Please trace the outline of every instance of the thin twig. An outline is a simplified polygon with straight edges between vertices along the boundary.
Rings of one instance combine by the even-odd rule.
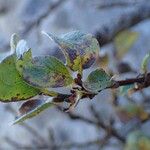
[[[119,19],[115,21],[115,24],[113,24],[109,23],[102,26],[95,32],[95,35],[99,42],[101,46],[102,46],[108,43],[113,40],[116,34],[121,31],[127,29],[144,20],[150,17],[150,1],[147,1],[146,3],[142,1],[141,3],[137,4],[134,10],[126,12],[127,13],[122,14]]]
[[[109,126],[107,126],[99,120],[98,121],[94,121],[90,119],[80,115],[74,114],[70,112],[66,113],[69,117],[70,118],[73,120],[78,120],[91,124],[95,126],[100,127],[106,131],[107,132],[111,132],[112,136],[116,137],[117,139],[124,143],[125,141],[125,139],[121,136],[118,134],[116,130]],[[62,110],[59,108],[58,106],[58,110]]]
[[[96,111],[94,107],[91,107],[91,111],[92,113],[98,121],[98,125],[103,129],[110,135],[115,137],[119,140],[124,143],[125,142],[125,138],[118,134],[119,133],[115,130],[117,129],[115,129],[111,126],[105,125],[103,122],[103,120],[102,122],[98,112]]]
[[[146,87],[150,86],[150,73],[145,74],[147,75],[142,75],[142,77],[131,78],[123,80],[117,81],[116,82],[114,86],[114,88],[118,88],[118,87],[132,84],[136,83],[143,84],[144,84],[144,87]]]
[[[34,137],[36,137],[37,140],[41,142],[39,143],[43,143],[45,144],[48,142],[44,139],[46,138],[44,138],[39,134],[37,130],[36,130],[31,126],[30,126],[27,124],[23,122],[21,125],[23,127]],[[14,108],[10,106],[12,105],[7,105],[6,108],[7,111],[15,115],[17,114],[17,111],[14,109],[12,109]]]
[[[111,1],[112,2],[108,1],[100,4],[98,4],[100,5],[96,7],[99,9],[103,9],[115,7],[126,7],[131,6],[142,3],[141,1],[131,1],[133,2],[125,1],[117,1],[119,2]]]

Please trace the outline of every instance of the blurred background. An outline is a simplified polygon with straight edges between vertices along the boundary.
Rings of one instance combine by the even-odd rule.
[[[58,35],[72,31],[77,30],[95,35],[100,45],[100,58],[94,66],[84,72],[86,76],[92,70],[97,67],[105,68],[103,69],[114,74],[116,79],[124,79],[128,77],[135,77],[139,75],[141,62],[146,53],[150,51],[150,0],[20,0],[0,0],[0,58],[1,60],[9,54],[10,49],[9,44],[10,36],[14,33],[18,33],[20,37],[26,39],[33,51],[34,56],[39,55],[53,55],[64,61],[63,55],[56,44],[41,34],[41,30]],[[128,87],[113,91],[109,89],[100,93],[92,100],[86,99],[80,102],[72,113],[65,113],[55,107],[49,109],[45,111],[38,116],[19,125],[11,125],[17,114],[17,110],[21,103],[0,103],[0,150],[31,149],[67,150],[126,150],[150,150],[150,123],[149,119],[150,105],[150,90],[149,88],[131,95],[127,92]]]

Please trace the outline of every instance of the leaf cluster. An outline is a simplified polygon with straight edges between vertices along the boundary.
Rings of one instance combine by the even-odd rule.
[[[75,107],[79,101],[84,98],[89,98],[91,99],[101,91],[108,88],[117,88],[123,86],[121,90],[122,93],[126,93],[130,89],[136,91],[137,89],[134,85],[136,82],[143,86],[142,88],[146,87],[143,80],[146,78],[142,77],[137,79],[132,79],[124,81],[116,81],[107,73],[103,69],[98,67],[97,69],[91,72],[88,76],[86,80],[82,81],[83,70],[89,68],[100,58],[99,55],[100,48],[97,40],[93,35],[80,32],[81,31],[74,31],[63,35],[57,36],[43,32],[42,33],[52,40],[57,44],[64,55],[66,60],[65,64],[53,56],[48,55],[44,56],[39,56],[33,57],[32,50],[24,39],[19,39],[18,35],[13,34],[11,38],[10,43],[12,54],[4,59],[0,64],[0,101],[5,102],[14,102],[19,101],[26,100],[19,109],[20,115],[18,119],[13,123],[19,123],[27,119],[35,116],[44,110],[54,105],[65,102],[69,103],[69,107],[65,110],[68,111]],[[53,89],[59,87],[70,88],[70,94],[66,94],[57,92]],[[147,67],[149,56],[147,54],[142,63],[142,69],[145,75],[147,72]],[[132,38],[129,38],[129,42],[126,42],[123,51],[125,53],[127,48],[131,45],[135,38],[135,34],[132,34]],[[50,97],[46,100],[41,98],[34,98],[38,95],[45,95]],[[75,79],[71,74],[76,71],[76,75]],[[115,38],[116,45],[119,41],[119,38]],[[120,37],[124,39],[124,34]]]

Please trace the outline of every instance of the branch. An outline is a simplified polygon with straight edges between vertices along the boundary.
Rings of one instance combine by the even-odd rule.
[[[122,16],[117,20],[115,20],[115,23],[108,23],[102,26],[94,32],[94,34],[99,42],[101,46],[102,46],[112,41],[116,34],[121,31],[125,29],[129,28],[142,21],[150,17],[150,2],[146,2],[146,3],[142,1],[136,5],[134,10],[126,12],[127,13],[122,14]],[[34,20],[28,24],[27,25],[24,30],[23,30],[21,34],[23,35],[23,36],[28,34],[35,26],[39,26],[44,19],[55,9],[59,7],[62,3],[66,1],[67,0],[58,0],[58,1],[51,5],[49,5],[49,8],[35,20]],[[8,42],[4,47],[5,51],[7,49],[9,49],[9,44]]]
[[[26,132],[27,130],[32,136],[36,138],[40,145],[40,142],[42,145],[42,143],[46,145],[46,141],[44,137],[42,137],[40,133],[31,126],[23,122],[21,125],[25,130],[26,128]],[[10,106],[12,105],[6,105],[5,109],[7,109],[5,110],[11,113],[16,116],[17,112],[13,107]],[[24,147],[25,146],[21,146],[18,142],[18,144],[14,141],[10,139],[7,137],[6,136],[7,142],[8,142],[12,145],[14,145],[15,147],[15,145],[20,147]]]
[[[78,75],[77,74],[77,78],[74,79],[75,83],[80,87],[73,87],[73,88],[70,92],[72,93],[68,95],[64,94],[58,94],[53,100],[54,103],[60,103],[65,102],[70,103],[70,106],[67,108],[63,110],[65,111],[69,111],[72,107],[73,106],[75,107],[77,104],[75,100],[76,96],[76,89],[77,91],[79,90],[82,94],[80,100],[86,98],[92,99],[99,93],[94,93],[84,88],[82,80],[80,76]],[[133,92],[135,92],[143,89],[150,86],[150,73],[146,73],[148,74],[142,74],[142,75],[135,78],[131,78],[123,80],[115,81],[114,82],[111,86],[107,87],[106,88],[106,89],[110,89],[119,88],[120,86],[124,86],[134,84],[136,83],[136,87],[134,89],[133,87]],[[87,120],[85,121],[93,124],[94,123],[90,121],[92,120]],[[73,117],[75,120],[76,116],[75,116],[70,116]],[[83,121],[85,118],[82,118]],[[102,123],[101,126],[103,126]],[[100,90],[99,92],[101,92]]]
[[[110,1],[112,2],[108,1],[103,1],[105,2],[98,4],[100,5],[96,7],[99,9],[104,9],[109,8],[116,7],[120,6],[118,7],[124,7],[136,5],[137,4],[142,2],[140,1],[121,1],[115,2],[117,1]]]
[[[103,122],[99,121],[95,122],[97,121],[93,121],[89,119],[82,116],[80,116],[76,114],[68,113],[70,118],[74,120],[79,120],[87,123],[92,124],[96,126],[100,127],[106,131],[106,132],[110,132],[109,135],[110,133],[112,137],[113,136],[117,138],[119,140],[124,143],[125,141],[125,139],[121,136],[119,135],[115,129],[110,126],[105,125]]]
[[[132,78],[124,80],[116,81],[114,85],[113,84],[112,88],[117,88],[121,86],[130,85],[131,84],[138,83],[144,86],[142,87],[145,88],[149,86],[150,86],[150,73],[145,74],[147,75],[142,75],[142,77]],[[110,88],[112,87],[107,87]]]
[[[106,88],[107,89],[112,88],[110,89],[119,88],[120,86],[124,86],[134,84],[136,83],[139,84],[134,90],[135,91],[137,91],[150,86],[150,73],[146,73],[148,74],[143,74],[139,77],[126,79],[124,80],[114,81],[114,84],[113,85]],[[81,88],[83,92],[84,90],[84,94],[83,94],[81,99],[85,98],[89,98],[91,99],[97,95],[96,93],[92,93],[92,92],[86,90],[82,85],[82,81],[80,79],[76,80],[78,79],[74,80],[76,81],[76,85],[77,83]],[[99,92],[101,92],[100,90]]]
[[[28,34],[33,27],[35,26],[39,26],[42,21],[55,9],[59,7],[62,3],[66,1],[67,0],[59,0],[54,3],[48,6],[50,7],[46,10],[48,11],[46,11],[42,14],[41,15],[41,16],[29,24],[27,25],[22,33],[24,35]]]
[[[117,33],[125,29],[129,28],[142,21],[150,17],[150,2],[146,1],[148,2],[144,3],[146,2],[142,2],[136,5],[135,9],[132,10],[125,13],[117,20],[116,19],[114,24],[111,23],[107,24],[106,24],[98,29],[95,33],[95,35],[99,42],[101,46],[110,42],[114,38]]]
[[[119,140],[124,143],[125,141],[124,137],[120,136],[115,129],[110,126],[105,125],[104,123],[99,120],[101,119],[99,119],[96,121],[90,120],[92,119],[86,118],[86,117],[71,113],[72,112],[69,112],[67,113],[70,118],[70,119],[75,120],[79,120],[87,123],[90,124],[94,125],[101,128],[105,130],[106,132],[107,133],[111,136],[113,136],[117,138]],[[60,109],[61,112],[64,112],[64,111],[61,111],[61,110],[60,107],[57,107],[59,111]],[[95,116],[96,112],[96,111],[93,111]]]
[[[98,139],[96,139],[96,140],[84,142],[85,143],[74,143],[62,144],[54,145],[53,147],[56,149],[66,149],[79,148],[79,149],[91,146],[92,145],[101,145],[102,142]]]
[[[11,147],[12,148],[23,150],[27,149],[31,149],[31,146],[29,145],[24,145],[20,143],[9,137],[5,137],[5,142],[7,142]]]

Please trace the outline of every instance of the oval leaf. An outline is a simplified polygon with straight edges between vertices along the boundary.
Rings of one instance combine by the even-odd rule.
[[[51,39],[53,39],[60,47],[65,55],[66,59],[67,65],[71,70],[76,71],[82,71],[82,69],[86,69],[92,66],[98,56],[98,55],[100,48],[97,40],[90,34],[86,34],[79,31],[74,31],[69,33],[68,33],[61,36],[62,37],[57,37],[51,34],[43,33],[46,35]]]
[[[28,48],[26,41],[22,40],[17,44],[16,53],[17,60],[16,63],[16,67],[27,83],[28,83],[39,88],[43,88],[58,87],[66,86],[72,83],[73,80],[68,70],[64,64],[56,58],[52,56],[41,56],[32,58],[32,54],[31,49]]]
[[[136,131],[134,131],[129,134],[128,134],[126,143],[125,148],[125,150],[149,150],[150,148],[150,137],[145,134],[143,134],[145,133],[139,130]]]
[[[56,58],[51,56],[42,56],[40,57],[35,57],[30,61],[27,62],[25,61],[27,63],[21,62],[24,63],[24,64],[20,66],[21,73],[26,82],[34,86],[41,88],[46,88],[53,87],[51,88],[57,87],[61,87],[66,86],[72,83],[73,81],[72,77],[71,77],[69,72],[63,63]]]
[[[39,94],[39,90],[34,88],[26,83],[22,78],[16,69],[15,62],[15,57],[16,56],[12,55],[3,60],[0,64],[0,101],[6,102],[15,101],[23,100],[28,99],[38,94]]]
[[[46,101],[42,99],[37,99],[35,100],[31,100],[24,103],[22,105],[19,110],[21,115],[15,120],[13,124],[17,124],[22,122],[28,119],[32,118],[36,116],[43,111],[53,105],[51,101],[47,100]]]
[[[83,83],[84,88],[88,90],[89,91],[96,93],[97,93],[102,90],[112,85],[113,83],[113,81],[112,81],[110,76],[102,69],[96,69],[96,70],[90,73],[86,81],[84,82]]]

